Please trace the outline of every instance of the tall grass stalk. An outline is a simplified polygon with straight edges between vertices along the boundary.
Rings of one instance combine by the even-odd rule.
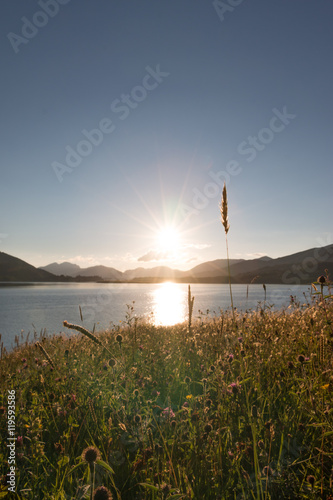
[[[233,318],[234,324],[235,322],[235,316],[234,311],[231,281],[230,266],[228,246],[227,234],[229,230],[230,226],[228,219],[228,208],[227,195],[226,184],[224,183],[220,208],[221,217],[221,221],[225,231],[226,243],[227,257],[228,271],[229,283],[231,303]]]
[[[188,322],[188,332],[190,336],[191,334],[191,330],[192,320],[194,301],[194,297],[191,296],[191,292],[190,285],[188,285],[188,309],[189,313]]]

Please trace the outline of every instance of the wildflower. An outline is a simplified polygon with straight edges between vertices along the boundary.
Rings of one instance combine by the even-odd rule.
[[[119,334],[116,336],[116,340],[121,346],[121,344],[123,340],[123,338],[121,334]]]
[[[232,355],[231,353],[228,358],[228,361],[231,363],[233,361],[234,357],[233,353]]]
[[[187,376],[186,376],[184,380],[186,384],[189,384],[191,382],[191,378]]]
[[[189,403],[186,401],[183,403],[183,407],[188,408],[189,407]]]
[[[112,358],[111,358],[108,363],[110,367],[114,367],[116,364],[116,360]]]
[[[99,450],[95,447],[88,447],[83,451],[81,456],[82,460],[90,465],[94,463],[98,460],[100,460],[101,456]]]
[[[175,415],[172,409],[168,407],[166,407],[162,412],[163,417],[174,418],[175,416]]]
[[[191,395],[193,394],[190,394],[186,396],[186,399],[191,400],[193,396]]]
[[[21,359],[22,363],[26,363],[27,361],[27,359],[25,358],[23,358]]]
[[[298,357],[298,361],[301,363],[303,363],[305,361],[305,357],[303,355],[299,355]]]
[[[233,394],[238,394],[240,391],[240,386],[236,383],[231,383],[230,386]]]
[[[319,283],[324,284],[326,281],[326,279],[324,275],[322,275],[318,277],[317,280]],[[310,476],[308,477],[312,477],[314,476]]]
[[[99,486],[93,493],[93,500],[112,500],[113,498],[111,493],[106,487],[102,486]]]
[[[242,337],[238,337],[238,342],[241,343],[243,342],[243,338]]]
[[[23,446],[23,436],[18,436],[17,439],[17,445],[18,447]]]

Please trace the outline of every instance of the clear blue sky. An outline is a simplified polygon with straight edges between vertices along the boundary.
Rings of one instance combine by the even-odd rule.
[[[229,251],[232,258],[251,258],[258,255],[281,256],[332,242],[332,122],[333,110],[332,27],[333,3],[326,1],[257,0],[230,1],[228,10],[209,1],[87,0],[12,0],[2,3],[0,21],[1,43],[1,126],[0,250],[39,266],[54,262],[70,261],[85,266],[103,264],[123,270],[140,266],[168,265],[175,268],[188,269],[201,262],[225,257],[225,241],[218,208],[222,183],[226,178],[229,201]],[[177,246],[172,235],[159,239],[159,231],[173,225],[178,236]]]

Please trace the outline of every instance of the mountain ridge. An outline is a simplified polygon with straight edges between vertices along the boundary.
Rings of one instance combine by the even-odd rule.
[[[183,271],[164,266],[156,266],[152,268],[146,268],[140,267],[122,272],[114,268],[100,265],[86,268],[67,262],[51,264],[37,268],[16,257],[0,251],[0,281],[5,282],[56,282],[83,282],[87,281],[100,282],[159,282],[167,280],[172,280],[183,283],[228,283],[228,272],[227,259],[217,259],[199,264],[187,271]],[[317,279],[319,275],[324,274],[326,268],[331,276],[333,275],[333,245],[328,245],[324,247],[317,247],[274,259],[266,256],[255,259],[230,259],[230,273],[232,283],[241,283],[300,284],[309,284]],[[50,269],[56,272],[51,273]]]

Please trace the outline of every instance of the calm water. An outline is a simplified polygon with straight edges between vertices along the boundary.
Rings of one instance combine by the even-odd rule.
[[[38,284],[10,286],[0,286],[0,331],[4,345],[9,350],[14,344],[15,335],[20,335],[23,329],[24,337],[30,331],[32,340],[34,329],[38,334],[45,329],[50,334],[64,331],[62,324],[63,320],[84,325],[91,330],[96,323],[96,330],[105,329],[126,319],[127,304],[134,306],[134,315],[147,317],[156,324],[170,325],[182,322],[187,318],[187,285],[171,283],[155,284],[97,284],[93,283],[75,284]],[[194,298],[194,317],[199,317],[199,310],[219,314],[220,309],[230,309],[229,285],[192,284],[191,289]],[[290,305],[290,295],[296,296],[301,303],[305,303],[304,293],[310,298],[310,287],[295,285],[267,285],[267,294],[266,303],[272,304],[278,309]],[[264,300],[264,291],[262,285],[250,285],[248,299],[246,295],[247,289],[246,285],[232,285],[234,306],[241,310],[254,309]],[[79,306],[81,306],[83,317],[83,324],[80,319]]]

